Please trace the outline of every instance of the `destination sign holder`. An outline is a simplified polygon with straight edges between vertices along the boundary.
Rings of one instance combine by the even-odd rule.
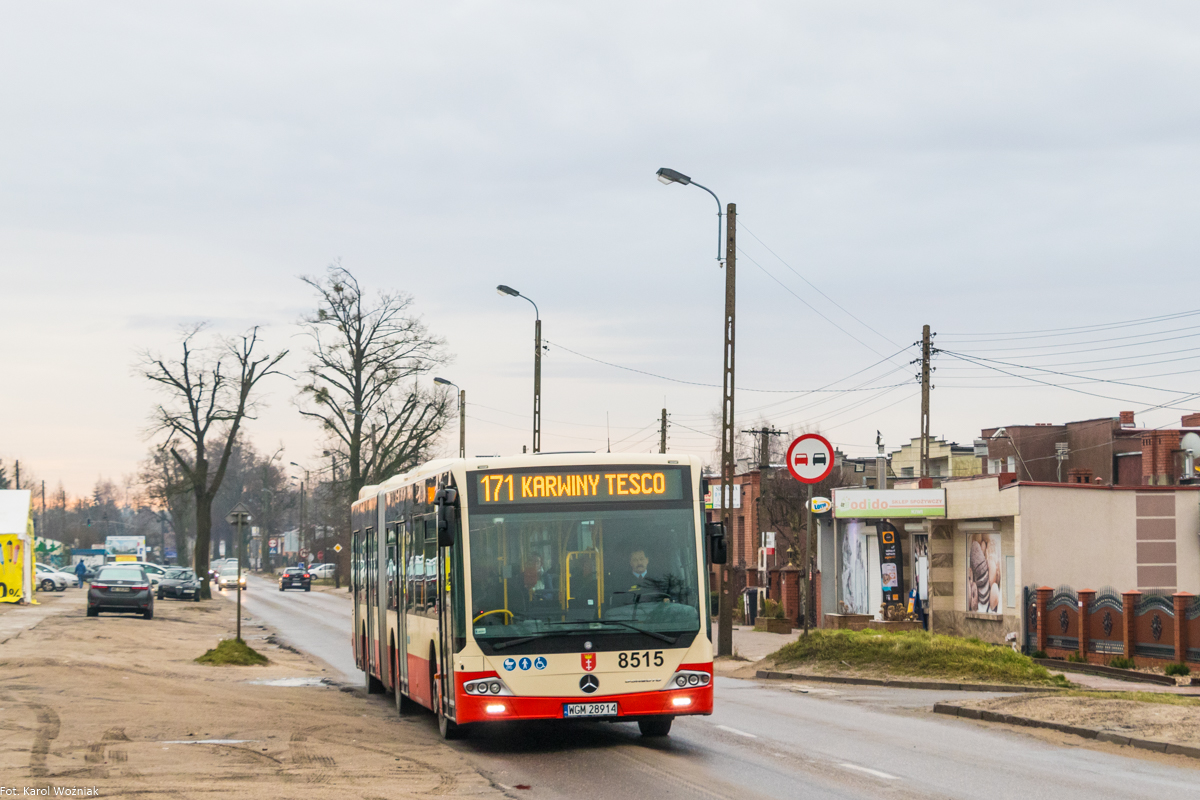
[[[482,472],[469,473],[468,478],[473,483],[471,496],[474,506],[496,508],[510,505],[551,505],[575,502],[618,504],[642,501],[687,501],[690,497],[690,486],[685,486],[684,470],[676,468],[648,468],[632,466],[584,471],[544,471],[538,470]]]

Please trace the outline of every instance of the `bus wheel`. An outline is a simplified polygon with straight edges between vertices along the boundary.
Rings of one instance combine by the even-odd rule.
[[[466,732],[465,728],[450,720],[444,712],[441,696],[433,679],[434,672],[433,664],[431,660],[430,677],[430,683],[434,697],[434,708],[437,716],[440,736],[445,740],[454,740],[464,738]]]
[[[669,735],[673,720],[673,717],[650,717],[637,720],[641,735],[647,737],[661,737]]]

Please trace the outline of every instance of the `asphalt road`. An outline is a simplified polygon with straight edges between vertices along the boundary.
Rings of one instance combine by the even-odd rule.
[[[351,649],[352,607],[348,597],[317,591],[306,592],[291,589],[280,593],[277,583],[250,574],[247,579],[247,590],[242,593],[243,610],[275,630],[281,641],[325,661],[347,685],[361,686],[364,682],[364,673],[356,667]],[[227,601],[236,602],[236,592],[226,590],[220,593]]]
[[[668,739],[643,740],[632,724],[508,724],[474,732],[468,740],[450,743],[498,785],[518,788],[523,798],[738,798],[967,798],[1150,799],[1196,796],[1200,773],[1190,762],[1130,757],[1115,748],[1104,750],[1050,742],[1028,733],[934,715],[928,711],[935,701],[973,696],[968,693],[790,685],[718,678],[713,716],[678,718]],[[294,646],[328,662],[359,686],[361,679],[350,657],[348,599],[320,593],[280,593],[268,582],[252,578],[252,590],[243,595],[244,606]],[[436,721],[427,715],[428,735],[437,738]],[[373,697],[363,702],[391,703],[391,697]]]

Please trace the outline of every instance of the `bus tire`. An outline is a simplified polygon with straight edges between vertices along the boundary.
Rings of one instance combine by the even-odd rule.
[[[434,679],[436,659],[431,659],[430,666],[430,683],[434,708],[438,721],[439,733],[445,741],[463,739],[466,735],[466,728],[450,720],[444,711],[441,696]]]
[[[368,695],[375,694],[383,694],[386,690],[383,683],[377,678],[371,675],[369,671],[365,671],[366,678],[365,681],[365,690]]]
[[[665,716],[647,717],[638,720],[639,731],[643,737],[663,737],[668,735],[672,726],[673,717]]]

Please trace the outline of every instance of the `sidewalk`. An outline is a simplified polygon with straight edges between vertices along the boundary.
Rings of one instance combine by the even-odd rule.
[[[75,606],[82,609],[86,601],[86,591],[68,588],[65,592],[37,592],[34,596],[38,605],[22,605],[7,603],[0,604],[0,646],[17,637],[23,632],[34,627],[47,617],[64,612]]]
[[[346,800],[353,797],[436,796],[489,799],[510,796],[475,770],[459,751],[441,744],[432,716],[423,712],[399,717],[391,696],[372,696],[332,683],[314,660],[271,643],[271,630],[243,614],[242,637],[272,662],[262,667],[215,667],[195,663],[194,658],[234,633],[234,604],[218,601],[197,602],[157,601],[153,620],[123,614],[86,618],[82,596],[69,590],[38,607],[0,611],[0,620],[14,632],[0,651],[0,674],[5,677],[0,706],[0,785],[21,794],[26,788],[53,797],[55,787],[94,791],[101,797],[189,797],[214,794],[226,800],[303,797],[307,800]]]

